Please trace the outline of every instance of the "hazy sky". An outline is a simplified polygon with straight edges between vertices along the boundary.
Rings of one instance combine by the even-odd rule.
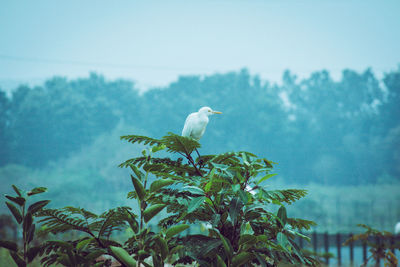
[[[259,74],[262,78],[274,81],[280,80],[284,69],[289,69],[300,76],[307,76],[310,72],[324,68],[331,71],[334,77],[339,78],[342,69],[351,68],[360,71],[370,67],[378,74],[395,69],[400,62],[400,0],[358,0],[322,0],[206,1],[110,1],[90,0],[71,1],[41,0],[29,1],[1,0],[0,8],[0,81],[3,88],[9,86],[11,81],[40,81],[55,75],[59,75],[74,78],[87,75],[91,70],[103,74],[109,79],[126,78],[136,81],[141,88],[157,85],[165,85],[174,80],[181,74],[206,74],[236,70],[247,67],[252,74]]]

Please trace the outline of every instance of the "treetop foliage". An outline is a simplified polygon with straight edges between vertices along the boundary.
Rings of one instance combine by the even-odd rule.
[[[0,89],[0,147],[0,166],[13,163],[41,168],[50,162],[71,155],[103,134],[115,129],[118,123],[134,127],[138,133],[155,136],[165,132],[180,132],[187,115],[205,105],[223,111],[224,115],[210,121],[212,129],[202,140],[202,148],[206,154],[214,151],[237,150],[253,151],[258,154],[269,154],[280,163],[280,173],[287,181],[300,183],[317,182],[328,184],[357,184],[375,182],[381,177],[399,177],[398,158],[392,148],[398,143],[400,130],[398,103],[400,88],[399,70],[394,70],[385,74],[382,80],[378,80],[370,69],[360,73],[348,69],[344,70],[340,80],[334,80],[327,71],[316,71],[302,81],[289,71],[284,72],[281,84],[271,84],[244,70],[214,75],[181,77],[166,87],[151,89],[140,95],[133,83],[124,80],[108,81],[100,75],[92,74],[87,78],[73,80],[57,77],[50,79],[40,87],[19,86],[9,98]],[[367,162],[375,162],[372,166],[366,166]]]

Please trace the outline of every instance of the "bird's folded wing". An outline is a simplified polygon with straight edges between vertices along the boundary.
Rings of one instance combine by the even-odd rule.
[[[182,136],[184,136],[189,137],[191,133],[192,129],[192,123],[189,123],[192,121],[195,114],[191,113],[193,114],[189,114],[186,119],[183,130],[182,131]]]

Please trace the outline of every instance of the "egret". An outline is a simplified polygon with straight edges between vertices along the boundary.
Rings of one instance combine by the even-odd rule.
[[[215,114],[222,114],[222,113],[218,111],[214,111],[209,107],[201,107],[198,112],[190,113],[186,119],[182,132],[182,136],[189,137],[190,137],[198,141],[200,140],[204,133],[209,120],[208,116]]]

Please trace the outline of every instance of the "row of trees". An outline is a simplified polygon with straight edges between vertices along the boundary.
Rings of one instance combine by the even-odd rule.
[[[350,70],[344,70],[340,81],[333,80],[327,71],[314,72],[308,79],[299,80],[289,71],[284,72],[281,84],[270,84],[244,69],[237,72],[204,76],[184,76],[164,88],[154,88],[141,95],[132,82],[122,80],[108,81],[98,74],[91,74],[88,78],[73,80],[57,77],[48,80],[44,85],[31,88],[23,85],[14,90],[10,97],[0,90],[0,166],[12,163],[20,164],[36,168],[44,166],[51,161],[66,157],[86,144],[93,142],[99,135],[109,132],[121,123],[135,127],[139,132],[158,137],[169,131],[180,133],[187,114],[197,110],[202,106],[209,106],[224,113],[212,119],[206,134],[202,140],[202,154],[231,150],[249,150],[261,155],[267,154],[279,164],[280,173],[290,182],[314,182],[356,184],[376,181],[381,177],[400,177],[400,155],[398,151],[400,136],[400,69],[385,74],[381,80],[377,79],[371,70],[360,73]]]

